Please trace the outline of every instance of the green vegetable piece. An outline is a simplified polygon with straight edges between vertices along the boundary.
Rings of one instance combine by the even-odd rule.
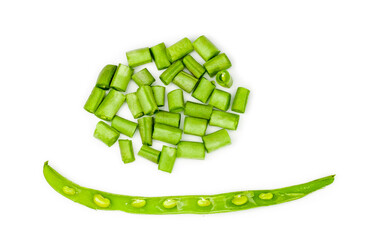
[[[184,141],[180,141],[177,146],[177,157],[180,158],[198,159],[201,160],[205,159],[205,148],[203,143],[198,142]]]
[[[240,195],[235,195],[233,199],[232,198],[232,202],[233,204],[238,206],[243,205],[246,203],[247,203],[248,199],[247,196],[239,194]]]
[[[232,111],[240,113],[244,113],[246,108],[247,103],[250,90],[247,89],[242,87],[239,87],[234,98],[232,106]]]
[[[89,97],[84,106],[84,109],[89,112],[92,113],[94,113],[102,101],[105,95],[105,90],[103,90],[97,87],[94,87]]]
[[[76,194],[76,190],[74,188],[66,186],[63,186],[62,189],[63,192],[68,195],[72,195],[71,196]]]
[[[172,81],[176,75],[184,69],[184,65],[183,65],[182,61],[178,60],[170,65],[159,77],[164,84],[167,85],[172,82]]]
[[[227,145],[231,144],[231,140],[229,136],[227,131],[224,129],[220,129],[222,130],[219,130],[210,134],[206,135],[202,137],[205,147],[208,153],[209,153]]]
[[[166,172],[171,173],[175,162],[176,156],[176,152],[177,152],[176,148],[171,147],[163,145],[162,150],[160,155],[158,169]]]
[[[204,67],[194,59],[191,55],[188,55],[184,57],[183,60],[182,60],[185,66],[197,79],[201,78],[206,71]]]
[[[106,65],[101,71],[99,75],[95,86],[105,90],[109,89],[110,85],[110,83],[113,77],[117,67],[116,65]]]
[[[148,63],[150,63],[152,60],[149,48],[145,47],[147,48],[142,48],[134,50],[127,52],[126,53],[127,60],[130,67],[135,67]]]
[[[196,39],[193,43],[194,48],[197,53],[206,61],[207,61],[214,57],[220,53],[220,51],[208,38],[203,35]]]
[[[140,136],[141,136],[142,144],[145,145],[151,146],[152,144],[153,123],[153,118],[151,117],[145,117],[138,119],[138,125]]]
[[[146,200],[142,199],[136,199],[132,201],[131,206],[135,208],[141,208],[145,206],[146,204]]]
[[[148,146],[144,145],[143,144],[140,150],[139,149],[138,155],[151,161],[158,164],[160,155],[161,152]]]
[[[189,53],[193,51],[193,46],[191,42],[188,38],[184,38],[182,39],[166,49],[168,58],[170,62],[173,62],[184,57],[185,56]]]
[[[209,99],[209,103],[207,104],[214,106],[214,107],[224,111],[226,111],[229,109],[231,98],[231,94],[227,92],[217,89],[215,89]]]
[[[132,69],[128,66],[121,64],[119,64],[117,69],[115,73],[111,82],[111,88],[112,88],[118,91],[126,91],[128,85],[131,79],[133,73],[133,69]]]
[[[136,93],[144,114],[148,115],[152,115],[158,111],[158,107],[156,103],[154,95],[151,87],[146,85],[139,87]]]
[[[221,70],[223,71],[219,71],[216,75],[216,82],[221,86],[226,88],[230,88],[233,84],[233,80],[228,71],[226,70]]]
[[[117,142],[119,142],[119,146],[122,160],[126,165],[126,163],[130,163],[134,161],[135,161],[134,151],[133,150],[132,141],[127,139],[121,139]]]
[[[259,198],[265,200],[271,200],[273,197],[273,193],[269,193],[271,192],[267,193],[263,193],[259,194]]]
[[[102,121],[101,121],[97,123],[94,133],[94,137],[100,140],[105,143],[108,147],[112,146],[118,139],[120,134],[119,133],[118,131],[111,127],[109,125]]]
[[[183,111],[185,104],[184,106],[184,101],[183,92],[181,89],[177,89],[168,93],[168,97],[167,95],[168,101],[168,108],[170,112],[178,113]]]
[[[185,91],[189,93],[194,89],[198,81],[198,79],[197,79],[191,75],[185,72],[182,71],[178,73],[173,80],[173,83],[177,85],[177,86],[181,88]]]
[[[208,214],[230,212],[250,209],[252,208],[273,205],[295,200],[303,197],[330,184],[334,181],[334,175],[322,178],[309,182],[293,186],[271,190],[260,190],[231,192],[227,193],[212,195],[197,195],[175,196],[164,196],[154,197],[134,196],[113,194],[81,186],[65,178],[56,171],[45,162],[43,169],[43,173],[46,180],[53,189],[61,194],[65,197],[75,202],[93,209],[110,210],[117,210],[131,213],[142,214]],[[245,195],[248,199],[249,204],[236,205],[231,201],[238,195]],[[137,208],[131,205],[135,200],[146,200],[145,207]],[[175,200],[177,207],[165,208],[163,203],[169,199]],[[77,194],[72,195],[64,194],[63,189],[64,185],[74,189]],[[272,193],[274,197],[268,200],[265,200],[258,197],[261,193]],[[168,207],[171,207],[173,201],[168,201],[164,204]],[[137,204],[142,205],[142,201],[138,201]],[[174,153],[171,154],[175,158]],[[170,151],[175,152],[173,149]]]
[[[133,75],[132,78],[138,86],[149,85],[151,85],[155,80],[151,73],[146,69],[148,68],[145,68],[141,70]]]
[[[166,52],[166,47],[164,43],[159,43],[161,44],[155,45],[155,46],[150,48],[151,53],[155,62],[157,69],[160,70],[167,68],[171,65]]]
[[[221,111],[213,110],[209,123],[209,125],[224,128],[230,130],[236,130],[238,125],[239,119],[239,115],[237,114],[230,113]]]
[[[215,85],[210,81],[203,77],[202,77],[199,82],[197,86],[192,94],[192,96],[203,103],[206,103],[211,95],[215,88]]]
[[[125,95],[124,95],[119,92],[115,90],[111,89],[107,95],[99,106],[95,112],[95,115],[100,118],[107,121],[111,121],[125,101]]]
[[[177,206],[177,200],[173,199],[166,199],[163,203],[163,207],[169,209],[173,208]]]
[[[112,127],[121,133],[127,136],[132,138],[137,128],[138,124],[136,123],[123,118],[116,115],[113,119],[111,125]]]
[[[156,102],[158,107],[161,107],[165,105],[165,87],[161,86],[152,86],[152,88],[154,96]]]
[[[183,131],[184,129],[184,133],[187,134],[199,136],[203,136],[205,135],[208,123],[208,120],[199,118],[189,117],[185,117]]]
[[[154,130],[151,138],[161,141],[175,145],[178,144],[181,139],[182,135],[182,130],[178,128],[159,123],[155,123],[154,126]]]
[[[136,93],[134,92],[126,95],[127,103],[131,113],[134,118],[136,119],[144,115],[142,108]]]
[[[206,105],[193,102],[189,101],[187,101],[185,105],[184,112],[184,114],[188,116],[206,119],[210,119],[211,114],[213,110],[213,107],[209,105]]]
[[[165,111],[159,111],[155,116],[155,123],[160,123],[178,128],[179,128],[180,125],[181,115],[178,113],[169,112]]]
[[[215,76],[219,71],[225,70],[231,67],[232,65],[226,54],[222,53],[211,59],[204,64],[204,66],[210,76],[211,77]]]

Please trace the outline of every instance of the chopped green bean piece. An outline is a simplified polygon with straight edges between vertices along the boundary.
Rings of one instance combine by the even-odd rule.
[[[232,111],[240,113],[244,113],[246,108],[247,103],[250,90],[247,89],[242,87],[239,87],[235,95],[232,106]]]
[[[158,164],[160,155],[161,152],[146,145],[142,145],[141,149],[139,150],[138,155],[151,161]]]
[[[198,142],[184,141],[180,141],[177,146],[177,157],[180,158],[198,159],[201,160],[205,159],[205,148],[203,143]]]
[[[221,86],[226,88],[230,88],[233,84],[233,80],[231,76],[227,70],[221,70],[223,71],[219,71],[216,75],[216,82]]]
[[[145,145],[151,146],[152,144],[153,123],[153,118],[151,117],[145,117],[138,119],[138,125],[140,136],[141,136],[142,144]]]
[[[178,60],[170,65],[159,77],[164,84],[167,85],[173,80],[176,75],[184,69],[184,66],[181,60]]]
[[[231,130],[236,130],[238,125],[239,119],[239,115],[237,114],[226,112],[215,110],[213,110],[209,123],[210,124],[208,125],[215,126]]]
[[[142,85],[144,86],[139,87],[136,93],[144,114],[148,115],[152,115],[158,111],[158,107],[155,100],[153,92],[151,87],[146,85]]]
[[[142,48],[134,50],[127,52],[126,53],[127,60],[130,67],[136,67],[144,64],[149,63],[153,60],[152,59],[149,48],[145,47],[147,48]]]
[[[177,152],[176,148],[171,147],[163,145],[162,150],[160,155],[158,169],[166,172],[171,173],[175,162],[176,156],[176,152]],[[167,208],[165,205],[163,206]]]
[[[153,132],[152,137],[154,139],[168,143],[175,145],[178,144],[181,139],[182,135],[182,130],[178,128],[159,123],[155,123]]]
[[[213,107],[209,105],[207,105],[196,103],[195,102],[187,101],[185,105],[184,111],[184,115],[200,118],[206,119],[210,119]]]
[[[121,133],[129,137],[133,137],[134,134],[137,128],[138,124],[136,123],[123,118],[116,115],[113,119],[111,125],[112,127]]]
[[[121,139],[117,142],[119,142],[119,146],[122,160],[124,163],[130,163],[136,160],[135,159],[135,158],[133,150],[132,141],[127,139]]]
[[[173,82],[175,84],[181,88],[185,91],[189,93],[194,89],[198,81],[198,79],[187,73],[183,71],[181,71],[174,77]]]
[[[110,88],[110,83],[112,79],[117,68],[117,66],[115,65],[106,65],[101,71],[99,75],[96,83],[96,87],[106,90]]]
[[[177,89],[168,93],[168,97],[167,95],[168,101],[168,108],[170,112],[178,113],[183,111],[185,105],[184,104],[183,92],[181,89]]]
[[[166,51],[166,47],[164,43],[160,43],[150,48],[150,50],[151,52],[157,68],[159,70],[161,70],[169,67],[171,64],[168,58]]]
[[[211,59],[204,64],[204,66],[210,76],[211,77],[215,76],[219,71],[225,70],[231,67],[232,65],[226,54],[222,53]]]
[[[215,85],[210,81],[203,77],[202,77],[199,82],[197,86],[192,94],[193,97],[202,102],[205,103],[207,102],[210,96],[214,90],[215,89]]]
[[[205,68],[194,59],[191,55],[188,55],[183,58],[183,62],[185,66],[197,79],[201,78],[204,73],[206,72]]]
[[[104,122],[103,121],[99,121],[96,126],[94,133],[94,137],[100,140],[105,143],[108,147],[111,147],[118,139],[120,134],[119,133],[119,132]]]
[[[120,63],[113,77],[111,84],[111,88],[112,88],[118,91],[126,91],[128,85],[133,73],[133,69],[132,69],[128,66],[121,64]]]
[[[136,119],[144,115],[142,108],[139,101],[136,93],[134,92],[126,95],[126,98],[128,106],[133,117]]]
[[[208,153],[209,153],[220,148],[225,146],[231,144],[231,140],[229,136],[227,131],[224,129],[220,129],[222,130],[219,130],[210,134],[206,135],[202,137],[205,147]]]
[[[178,128],[179,128],[180,125],[181,115],[178,113],[169,112],[165,111],[159,111],[155,116],[155,123],[160,123]]]
[[[151,73],[146,69],[148,68],[145,68],[141,70],[133,75],[132,78],[138,86],[149,85],[151,85],[155,80]]]
[[[220,53],[220,51],[208,38],[203,35],[196,39],[193,43],[194,48],[197,53],[206,61],[207,61],[214,57]]]
[[[152,88],[154,96],[156,102],[158,107],[161,107],[165,105],[165,87],[161,86],[152,86]]]
[[[89,112],[92,113],[94,113],[100,104],[102,102],[105,95],[105,90],[101,89],[97,87],[94,87],[89,97],[84,106],[84,109]]]
[[[100,118],[104,120],[111,121],[116,114],[117,113],[124,102],[126,97],[124,95],[117,91],[113,89],[112,88],[99,106],[95,112],[95,115]]]
[[[230,105],[231,98],[231,94],[227,92],[217,89],[215,89],[209,99],[209,105],[214,106],[214,107],[224,111],[227,111]]]
[[[184,57],[185,56],[189,53],[193,51],[193,47],[191,42],[188,38],[184,38],[182,39],[166,49],[168,58],[169,58],[169,61],[173,62]]]
[[[183,129],[185,134],[187,134],[199,136],[203,136],[205,135],[208,123],[208,120],[199,118],[189,117],[185,117],[184,123],[184,127]]]

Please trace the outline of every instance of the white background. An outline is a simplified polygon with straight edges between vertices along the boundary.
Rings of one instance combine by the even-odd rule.
[[[369,103],[369,65],[368,1],[359,1],[194,1],[0,1],[1,126],[0,201],[1,239],[135,239],[139,238],[182,239],[218,238],[239,239],[368,239],[367,225],[369,193],[368,185]],[[172,175],[157,170],[156,165],[138,156],[134,163],[123,165],[117,144],[109,148],[91,136],[98,118],[82,109],[102,67],[106,64],[126,63],[125,52],[136,48],[152,46],[163,41],[169,46],[187,35],[192,41],[204,33],[231,59],[233,66],[230,71],[234,79],[233,94],[239,85],[251,89],[247,112],[241,117],[238,131],[230,133],[233,144],[208,155],[204,161],[177,159]],[[116,193],[150,196],[184,194],[209,194],[248,189],[263,189],[283,187],[308,181],[331,174],[337,174],[334,184],[295,202],[246,211],[211,215],[179,215],[163,216],[135,215],[122,212],[95,211],[64,198],[53,190],[42,177],[42,165],[47,160],[57,170],[80,185]],[[131,119],[126,103],[119,114]],[[139,133],[133,139],[136,153],[140,146]],[[153,63],[146,66],[158,77]],[[135,90],[135,84],[130,82],[129,92]]]

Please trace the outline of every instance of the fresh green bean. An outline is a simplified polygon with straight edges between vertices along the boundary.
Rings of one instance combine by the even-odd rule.
[[[145,68],[132,75],[132,78],[137,85],[140,86],[147,85],[151,85],[155,80],[151,73],[146,69],[148,68]]]
[[[193,97],[202,102],[205,103],[207,102],[210,96],[214,90],[215,89],[215,85],[210,81],[203,77],[202,77],[199,82],[197,86],[192,94]]]
[[[205,147],[208,153],[209,153],[220,148],[225,146],[231,144],[231,140],[229,136],[227,131],[224,129],[220,129],[222,130],[219,130],[210,134],[206,135],[202,137]]]
[[[197,53],[206,61],[207,61],[214,57],[220,53],[220,51],[208,38],[203,35],[196,39],[193,43],[194,48]]]
[[[183,89],[185,91],[189,93],[194,89],[198,81],[198,79],[187,73],[183,71],[181,71],[174,77],[173,82],[175,84],[179,87]]]
[[[181,139],[182,135],[182,130],[178,128],[159,123],[155,123],[153,132],[152,137],[154,139],[168,143],[175,145],[178,144]]]
[[[231,98],[231,94],[227,92],[217,89],[215,89],[211,95],[209,99],[209,103],[208,104],[217,108],[224,111],[227,111],[230,105]]]
[[[128,66],[121,64],[120,63],[115,73],[111,82],[111,88],[112,88],[118,91],[126,91],[128,85],[133,73],[133,69],[132,69]]]
[[[105,90],[101,89],[97,87],[94,87],[85,104],[84,107],[85,110],[91,113],[94,113],[102,101],[105,95]]]
[[[189,117],[185,117],[183,130],[185,134],[187,134],[199,136],[203,136],[205,135],[208,123],[208,120],[199,118]]]
[[[168,99],[168,108],[170,112],[178,113],[183,111],[185,105],[184,104],[183,91],[180,89],[176,89],[170,92],[169,92],[167,97]]]
[[[119,142],[119,146],[122,160],[126,165],[126,163],[130,163],[136,160],[135,159],[135,158],[133,150],[132,141],[127,139],[121,139],[117,142]]]
[[[160,70],[167,68],[171,65],[166,52],[166,47],[164,43],[160,43],[150,48],[151,53],[155,62],[157,69]]]
[[[100,118],[104,120],[111,121],[116,114],[117,113],[124,102],[126,97],[124,95],[117,91],[113,89],[112,88],[99,106],[95,112],[95,115]]]
[[[242,87],[239,87],[234,98],[232,106],[232,111],[240,113],[244,113],[246,108],[247,103],[250,90],[247,89]]]
[[[176,75],[184,69],[184,66],[181,60],[178,60],[170,65],[159,77],[164,84],[167,85],[173,80]]]
[[[145,214],[206,214],[221,213],[245,210],[253,208],[278,204],[299,199],[313,192],[331,184],[334,180],[334,175],[329,176],[305,183],[288,187],[270,190],[252,190],[232,192],[213,195],[196,195],[150,197],[122,195],[114,194],[80,186],[62,176],[45,162],[43,169],[43,173],[46,180],[52,188],[63,196],[75,202],[93,209],[106,210],[117,210],[130,213]],[[173,159],[176,154],[174,150],[170,149],[165,151],[165,158]],[[163,160],[162,168],[164,168],[164,162]],[[160,160],[165,159],[161,157]]]
[[[206,71],[204,67],[194,59],[191,55],[188,55],[183,58],[183,62],[185,66],[197,79],[201,78]]]
[[[158,164],[160,155],[161,152],[146,145],[142,145],[141,149],[139,150],[138,155],[151,161]]]
[[[142,48],[134,50],[127,52],[126,53],[127,60],[130,67],[136,67],[144,64],[149,63],[153,60],[152,59],[149,48],[145,47],[147,48]]]
[[[94,137],[100,140],[105,143],[108,147],[111,147],[118,139],[120,134],[119,133],[119,132],[104,122],[103,121],[99,121],[96,126],[94,133]]]
[[[221,86],[226,88],[230,88],[233,84],[233,80],[228,71],[226,70],[221,70],[223,71],[219,71],[216,75],[216,82]]]
[[[117,68],[117,66],[115,65],[106,65],[101,71],[99,75],[96,83],[96,87],[106,90],[110,88],[110,83],[112,79]]]
[[[133,117],[136,119],[144,115],[143,111],[136,93],[134,92],[126,95],[126,98],[128,106]]]
[[[219,71],[225,70],[231,67],[232,65],[230,61],[225,53],[222,53],[211,59],[204,64],[204,66],[210,76],[211,77],[215,76]]]
[[[155,123],[160,123],[178,128],[179,128],[180,125],[181,115],[182,114],[170,112],[164,111],[159,111],[155,116]]]
[[[182,158],[197,159],[201,160],[205,159],[205,148],[203,143],[198,142],[184,141],[180,141],[177,146],[177,158]]]
[[[166,172],[171,173],[175,162],[176,156],[177,151],[176,148],[171,147],[163,145],[161,153],[159,158],[159,162],[158,169]]]
[[[209,123],[210,126],[215,126],[223,128],[230,130],[236,130],[238,125],[239,119],[239,115],[237,114],[226,112],[215,110],[213,110]]]
[[[145,145],[151,146],[152,144],[153,123],[153,117],[144,117],[139,119],[138,120],[138,125],[139,131],[141,138],[142,144]]]
[[[182,39],[166,49],[168,58],[169,58],[169,61],[173,62],[184,57],[185,56],[189,53],[193,51],[193,46],[191,42],[188,38],[184,38]]]
[[[136,93],[144,114],[148,115],[152,115],[158,111],[158,107],[156,103],[154,95],[151,87],[146,85],[142,85],[144,86],[139,87]]]
[[[184,115],[200,118],[206,119],[210,119],[213,107],[209,105],[207,105],[196,103],[195,102],[187,101],[185,105],[184,111]]]
[[[152,86],[152,88],[154,96],[156,102],[158,107],[161,107],[165,105],[165,87],[161,86]]]
[[[123,134],[127,136],[132,138],[137,128],[138,124],[136,123],[123,118],[116,115],[112,120],[111,126],[118,131]]]

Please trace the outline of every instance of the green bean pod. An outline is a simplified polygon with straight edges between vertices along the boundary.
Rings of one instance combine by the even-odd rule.
[[[159,161],[160,154],[161,152],[146,145],[142,145],[141,149],[139,150],[138,155],[155,163],[158,163]]]
[[[94,87],[85,104],[84,107],[85,110],[91,113],[94,113],[100,104],[102,102],[105,95],[105,90],[101,89],[97,87]]]
[[[142,85],[144,86],[139,87],[136,93],[144,114],[148,115],[152,115],[158,111],[158,107],[156,103],[154,95],[151,87],[146,85]]]
[[[220,53],[220,51],[208,38],[203,35],[196,39],[193,43],[194,48],[197,53],[206,61],[207,61],[214,57]]]
[[[193,46],[191,42],[188,38],[185,37],[171,46],[166,49],[169,61],[173,62],[184,57],[185,56],[189,53],[193,51]]]
[[[163,42],[161,43],[156,45],[150,48],[151,53],[155,62],[157,69],[160,70],[167,68],[171,65],[166,52],[166,47],[164,43]]]
[[[135,159],[135,158],[133,150],[132,141],[127,139],[121,139],[117,142],[119,142],[119,146],[122,160],[126,165],[126,163],[130,163],[136,160]]]
[[[183,111],[185,104],[184,105],[183,91],[180,89],[176,89],[170,92],[169,92],[167,97],[168,99],[168,108],[170,112],[178,113]]]
[[[154,96],[156,102],[158,107],[161,107],[165,105],[165,87],[161,86],[152,86],[152,88]]]
[[[191,55],[188,55],[184,57],[182,61],[185,66],[197,79],[201,78],[206,71],[204,67],[194,59]]]
[[[117,68],[117,66],[115,65],[106,65],[101,71],[99,74],[96,84],[96,87],[106,90],[110,88],[110,83],[112,79]]]
[[[203,77],[202,77],[199,82],[197,86],[192,94],[193,97],[200,101],[204,103],[206,103],[214,90],[215,89],[215,85],[210,81]]]
[[[197,159],[201,160],[205,159],[205,148],[203,143],[198,142],[184,141],[180,141],[177,146],[177,158],[182,158]]]
[[[179,128],[180,124],[181,116],[179,113],[176,113],[164,111],[159,111],[155,116],[155,123],[161,123],[169,126],[173,126],[174,127]]]
[[[233,84],[233,80],[231,76],[227,70],[221,70],[223,71],[219,71],[216,75],[216,82],[221,86],[226,88],[230,88]]]
[[[204,64],[204,66],[210,76],[211,77],[215,76],[219,71],[225,70],[231,67],[232,65],[230,61],[225,53],[222,53],[211,59]]]
[[[136,119],[144,115],[143,111],[136,93],[134,92],[126,95],[126,98],[129,109],[133,117]]]
[[[123,118],[116,115],[112,120],[111,126],[118,131],[123,134],[127,136],[132,138],[137,128],[138,124],[136,123]]]
[[[232,107],[232,111],[240,113],[244,113],[246,108],[247,103],[250,90],[247,89],[242,87],[239,87],[236,92],[235,97],[233,101]]]
[[[104,120],[111,121],[125,101],[126,96],[117,91],[113,89],[112,88],[99,106],[95,112],[95,115],[100,118]]]
[[[225,129],[220,129],[222,130],[219,130],[210,134],[206,135],[202,137],[205,147],[208,153],[209,153],[220,148],[231,144],[231,140],[228,133]]]
[[[134,81],[139,87],[145,85],[151,85],[155,80],[151,73],[146,69],[148,68],[145,68],[132,75],[132,78]]]
[[[209,105],[207,105],[196,103],[195,102],[187,101],[185,105],[184,111],[184,115],[200,118],[206,119],[210,119],[213,107]]]
[[[130,213],[143,214],[209,214],[230,212],[250,209],[258,207],[274,205],[299,199],[313,192],[331,184],[334,180],[334,175],[329,176],[302,184],[283,188],[268,190],[248,190],[209,195],[165,196],[155,197],[135,196],[114,194],[80,186],[62,176],[45,162],[43,169],[43,173],[46,180],[52,188],[63,196],[75,202],[83,205],[92,209],[105,210],[117,210]],[[170,149],[165,151],[165,158],[173,159],[176,151]],[[165,159],[161,157],[160,160]]]
[[[138,120],[138,125],[139,131],[141,138],[142,144],[145,145],[151,146],[152,144],[153,123],[153,117],[144,117],[139,119]]]
[[[178,128],[159,123],[155,123],[153,132],[152,137],[154,139],[168,143],[175,145],[178,144],[181,139],[182,135],[182,130]]]
[[[215,110],[213,110],[209,123],[210,126],[215,126],[223,128],[230,130],[236,130],[238,125],[239,119],[239,115],[237,114],[226,112]]]
[[[104,143],[109,147],[111,147],[118,139],[120,134],[119,133],[119,132],[104,122],[103,121],[99,121],[96,126],[94,133],[94,137],[100,140]]]
[[[136,67],[144,64],[149,63],[153,60],[152,59],[149,48],[145,47],[147,48],[142,48],[134,50],[127,52],[126,53],[127,60],[130,67]]]
[[[183,71],[181,71],[174,77],[173,82],[175,84],[179,87],[185,91],[189,93],[194,89],[198,81],[198,79],[187,73]]]
[[[159,159],[158,169],[166,172],[171,173],[175,162],[176,156],[177,151],[176,148],[171,147],[163,145],[161,153]]]
[[[211,95],[209,99],[209,103],[208,104],[212,106],[221,110],[226,111],[229,109],[231,98],[231,94],[227,92],[217,89],[215,89]]]
[[[170,65],[159,77],[164,84],[167,85],[172,82],[172,81],[176,75],[184,69],[184,66],[181,60],[178,60]]]
[[[203,136],[205,135],[208,123],[208,120],[199,118],[189,117],[185,117],[183,130],[185,134],[187,134],[199,136]]]
[[[111,88],[112,88],[118,91],[126,91],[128,85],[133,73],[133,69],[132,69],[128,66],[121,64],[120,63],[115,73],[111,82]]]

